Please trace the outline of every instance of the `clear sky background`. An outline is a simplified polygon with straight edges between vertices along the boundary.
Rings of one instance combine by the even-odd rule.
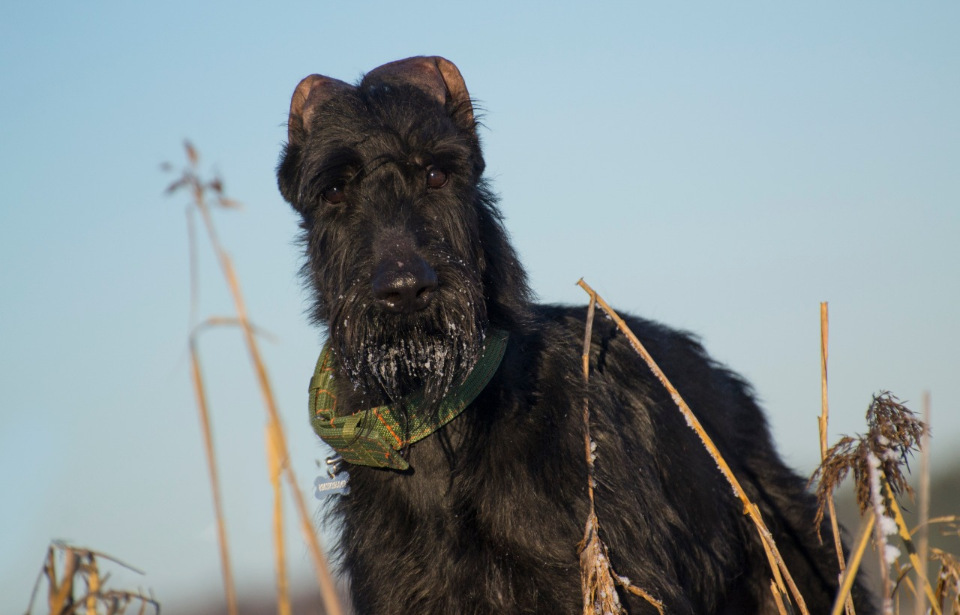
[[[314,71],[350,81],[382,63],[411,55],[436,53],[455,61],[484,110],[486,157],[510,230],[541,300],[582,303],[586,297],[574,284],[582,276],[612,304],[699,333],[714,356],[750,378],[770,415],[776,439],[789,462],[809,474],[818,456],[816,417],[819,411],[818,303],[830,301],[832,437],[861,430],[871,394],[887,388],[918,409],[923,391],[933,392],[935,461],[954,461],[960,438],[960,316],[960,6],[955,2],[653,3],[483,2],[138,3],[118,2],[5,3],[0,12],[0,505],[0,612],[22,611],[49,539],[64,538],[114,555],[147,570],[146,579],[117,575],[114,586],[152,586],[168,612],[177,612],[192,596],[220,590],[211,498],[188,372],[189,288],[184,196],[164,197],[161,161],[181,162],[184,137],[201,150],[203,169],[219,171],[244,211],[217,214],[221,236],[236,261],[254,321],[276,338],[264,347],[301,482],[309,490],[322,450],[306,421],[306,386],[323,336],[305,321],[308,299],[297,277],[296,217],[277,192],[274,175],[290,96],[299,79]],[[269,491],[264,450],[264,413],[236,331],[208,332],[202,342],[237,575],[244,589],[272,588]],[[207,251],[203,258],[201,314],[232,313]],[[296,578],[310,579],[309,560],[294,528],[289,549]]]

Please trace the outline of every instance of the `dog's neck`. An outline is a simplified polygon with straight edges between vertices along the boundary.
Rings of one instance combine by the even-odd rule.
[[[402,415],[398,404],[390,404],[369,408],[339,408],[335,382],[335,358],[329,343],[324,348],[318,360],[310,386],[310,419],[315,432],[346,461],[352,464],[405,470],[410,466],[400,453],[406,447],[429,436],[458,416],[488,384],[499,367],[506,350],[508,335],[505,331],[492,329],[487,333],[482,354],[464,381],[449,391],[440,403],[439,408],[425,411],[416,394],[401,402],[404,411]]]

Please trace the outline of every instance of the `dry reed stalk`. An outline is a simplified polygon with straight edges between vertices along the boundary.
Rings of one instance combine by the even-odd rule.
[[[896,582],[895,580],[893,591],[896,600],[895,607],[898,614],[900,611],[900,596],[899,591],[901,586],[905,586],[909,590],[915,601],[919,598],[916,587],[908,574],[913,570],[912,565],[900,566],[899,562],[895,562]]]
[[[918,549],[919,566],[916,570],[918,577],[924,582],[928,582],[929,536],[928,529],[930,501],[930,454],[929,447],[930,443],[929,430],[931,415],[930,394],[927,390],[923,395],[922,402],[923,423],[929,427],[924,432],[921,438],[920,452],[921,456],[921,468],[918,492],[920,533],[917,541]],[[923,615],[926,611],[926,604],[927,596],[925,592],[917,594],[914,611],[914,615]]]
[[[235,586],[229,552],[229,541],[227,536],[218,468],[213,441],[211,421],[200,360],[198,344],[198,337],[201,330],[207,324],[196,326],[199,292],[199,281],[196,231],[192,213],[195,209],[191,208],[187,210],[187,217],[190,283],[190,311],[191,333],[189,342],[191,365],[191,375],[197,407],[200,419],[213,501],[218,540],[218,548],[228,615],[237,615],[238,609]],[[188,141],[184,143],[190,169],[167,188],[167,193],[186,187],[190,187],[196,209],[202,209],[201,204],[204,199],[205,187],[194,172],[200,158],[195,149]]]
[[[846,600],[850,595],[856,575],[859,569],[865,551],[876,522],[876,514],[871,510],[863,523],[859,537],[857,541],[856,546],[849,561],[845,572],[841,579],[840,590],[835,600],[831,613],[831,615],[840,615],[843,610]]]
[[[771,593],[775,602],[779,615],[789,615],[784,604],[781,593],[777,587],[775,582],[771,578],[770,587]]]
[[[589,514],[585,526],[584,536],[578,548],[580,558],[581,580],[584,615],[593,615],[620,614],[624,612],[616,590],[617,583],[626,590],[643,599],[656,608],[660,614],[664,614],[663,604],[644,590],[633,585],[613,571],[607,548],[599,536],[599,522],[595,510],[595,447],[590,435],[590,418],[588,398],[588,391],[585,387],[583,406],[584,434],[585,453],[588,471]],[[588,307],[582,356],[582,370],[585,385],[589,383],[589,360],[596,301],[596,297],[593,294]]]
[[[266,426],[266,445],[270,478],[273,494],[273,520],[275,555],[275,562],[277,582],[277,615],[291,615],[288,578],[286,567],[281,474],[282,470],[282,461],[279,455],[277,443],[277,436],[271,424]]]
[[[884,478],[880,464],[872,451],[867,453],[868,457],[868,476],[870,492],[870,505],[877,520],[874,530],[874,539],[881,578],[882,592],[882,604],[881,608],[884,615],[893,615],[892,588],[889,571],[892,562],[888,556],[888,542],[886,538],[887,530],[885,522],[889,520],[886,516],[885,504],[880,489]]]
[[[200,214],[210,243],[230,292],[237,315],[236,320],[241,328],[246,347],[252,363],[268,417],[268,425],[275,436],[274,440],[283,474],[293,495],[302,533],[307,543],[327,615],[343,615],[343,610],[336,592],[335,585],[324,557],[293,468],[289,461],[289,455],[277,407],[265,366],[255,336],[255,330],[248,317],[240,285],[232,261],[220,242],[213,224],[210,207],[206,199],[207,190],[214,191],[218,205],[225,207],[237,207],[237,203],[225,197],[222,182],[217,178],[207,182],[202,181],[197,171],[198,159],[196,151],[190,143],[185,143],[189,165],[180,177],[167,188],[168,193],[184,188],[189,188],[193,197],[193,205]]]
[[[229,544],[226,531],[219,477],[214,448],[209,410],[195,336],[191,335],[190,345],[191,373],[204,441],[204,446],[211,486],[218,537],[219,552],[225,593],[227,601],[227,610],[230,615],[237,615],[238,610],[235,587],[229,553]]]
[[[822,411],[818,420],[821,457],[821,462],[826,460],[827,452],[829,411],[828,394],[828,365],[829,343],[829,323],[828,302],[820,302],[821,362],[821,395]],[[841,578],[846,566],[841,537],[836,513],[834,500],[831,494],[827,502],[832,531],[839,567],[839,575]],[[848,596],[845,605],[846,615],[855,615],[855,611],[852,598]],[[819,536],[821,526],[817,525],[817,531]]]
[[[79,566],[79,556],[70,548],[64,548],[65,559],[62,584],[57,582],[55,554],[54,547],[50,546],[44,571],[48,580],[48,608],[51,615],[58,614],[64,611],[68,606],[68,600],[72,602],[74,577]]]
[[[321,590],[326,611],[330,615],[342,615],[343,611],[336,593],[335,585],[323,555],[292,466],[288,461],[289,456],[276,403],[262,357],[247,316],[245,305],[232,263],[227,254],[216,244],[223,272],[227,279],[242,328],[243,335],[257,378],[260,389],[268,414],[268,422],[276,434],[277,451],[282,461],[282,468],[290,490],[293,495],[303,534],[307,542],[314,565],[317,582]],[[202,209],[202,213],[211,235],[211,241],[215,241],[212,235],[212,222],[208,210]]]
[[[931,548],[931,558],[941,563],[937,576],[938,580],[936,592],[936,600],[934,604],[942,608],[945,602],[950,601],[950,615],[960,615],[960,561],[953,555],[936,548]],[[950,596],[951,592],[953,596],[951,600]]]
[[[95,615],[97,611],[98,596],[101,590],[101,586],[99,570],[95,560],[91,554],[82,565],[83,570],[86,574],[85,576],[88,588],[86,602],[86,610],[88,615]]]
[[[587,461],[588,477],[588,494],[590,506],[590,514],[593,515],[595,510],[595,498],[594,493],[595,479],[594,475],[595,459],[590,432],[588,390],[585,386],[583,406],[585,456]],[[596,302],[592,296],[588,307],[585,330],[584,344],[582,354],[582,371],[585,385],[589,384],[589,355]]]
[[[730,468],[696,417],[659,367],[654,359],[621,318],[582,278],[578,283],[601,307],[627,337],[633,347],[641,356],[654,374],[667,390],[691,427],[697,434],[708,452],[717,464],[722,474],[743,504],[745,509],[755,526],[768,559],[772,573],[778,589],[782,593],[791,595],[802,615],[809,615],[805,602],[790,574],[781,556],[771,533],[764,523],[758,507],[749,499]]]
[[[828,398],[828,369],[829,325],[828,302],[820,302],[820,309],[821,358],[821,401],[822,409],[821,414],[818,420],[820,441],[821,456],[822,460],[826,458],[827,447],[828,417],[829,413]],[[842,560],[842,550],[840,550],[840,556]]]
[[[899,535],[907,550],[909,558],[914,570],[918,572],[918,579],[925,592],[916,592],[918,600],[925,595],[933,604],[934,612],[940,614],[940,609],[935,600],[934,591],[925,575],[919,575],[922,561],[919,557],[911,537],[910,531],[906,524],[892,489],[881,473],[881,478],[886,494],[890,509],[896,522]]]
[[[643,599],[657,609],[658,613],[661,615],[665,615],[665,608],[662,602],[658,600],[642,589],[635,586],[630,583],[623,577],[615,577],[619,585],[629,592]]]
[[[925,527],[929,528],[929,526],[936,524],[954,524],[960,521],[960,515],[948,515],[946,516],[941,516],[929,519],[926,523],[919,523],[910,530],[911,536],[916,534]]]

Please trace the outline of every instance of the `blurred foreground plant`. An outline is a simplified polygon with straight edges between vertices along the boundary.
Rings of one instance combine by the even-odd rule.
[[[240,204],[226,197],[223,184],[219,176],[207,181],[201,177],[198,167],[199,157],[194,147],[187,141],[186,146],[187,164],[180,176],[167,187],[168,194],[184,190],[189,192],[192,200],[188,206],[188,228],[190,240],[192,325],[190,344],[192,375],[203,432],[216,514],[223,575],[229,614],[236,615],[237,607],[221,500],[216,460],[214,453],[209,413],[199,357],[198,335],[210,326],[236,326],[240,328],[255,372],[267,414],[267,441],[268,467],[274,492],[274,537],[277,578],[277,602],[279,615],[289,615],[290,609],[284,550],[280,475],[285,478],[297,511],[302,532],[314,565],[317,583],[321,591],[326,614],[341,615],[343,611],[294,471],[291,464],[279,414],[266,369],[257,343],[256,330],[249,320],[239,281],[230,258],[220,242],[211,215],[212,207],[235,209]],[[211,317],[197,325],[195,317],[197,298],[196,236],[193,217],[197,212],[200,216],[209,242],[214,251],[233,300],[236,317]],[[169,171],[173,167],[168,164],[163,167]]]

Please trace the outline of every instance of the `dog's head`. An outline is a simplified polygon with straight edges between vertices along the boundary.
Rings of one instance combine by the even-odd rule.
[[[315,74],[302,80],[293,94],[288,124],[288,141],[277,169],[282,196],[301,214],[308,261],[304,270],[316,295],[315,319],[327,325],[339,362],[356,386],[371,395],[393,399],[421,389],[429,399],[438,399],[474,365],[489,323],[509,329],[523,311],[527,296],[525,277],[503,230],[493,198],[482,180],[484,166],[472,103],[460,72],[452,63],[440,57],[416,57],[387,64],[369,72],[357,86]]]

